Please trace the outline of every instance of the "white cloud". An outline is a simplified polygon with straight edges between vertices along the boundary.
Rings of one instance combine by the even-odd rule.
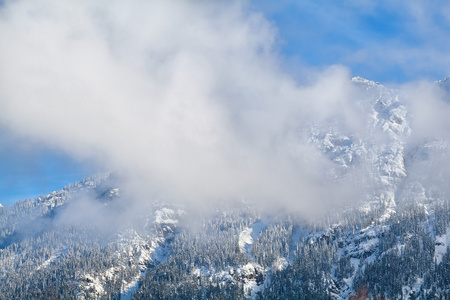
[[[239,197],[260,201],[261,205],[288,207],[306,214],[315,212],[350,197],[343,185],[341,196],[333,183],[322,176],[329,163],[314,149],[301,141],[301,133],[308,121],[336,119],[350,130],[357,131],[361,124],[351,102],[353,91],[347,70],[337,65],[317,74],[313,84],[302,87],[280,68],[277,55],[273,50],[276,31],[261,15],[247,11],[245,5],[238,1],[234,3],[193,1],[76,1],[24,0],[6,3],[0,13],[0,123],[16,133],[63,150],[77,158],[95,160],[103,168],[116,171],[128,179],[127,186],[135,192],[129,201],[147,201],[148,195],[194,204]]]

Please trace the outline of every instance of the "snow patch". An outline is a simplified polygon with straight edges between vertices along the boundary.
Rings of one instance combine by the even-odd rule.
[[[175,213],[174,210],[167,208],[163,208],[161,209],[156,211],[155,216],[155,223],[174,224],[178,224],[178,219],[177,221],[174,217]]]
[[[36,271],[47,267],[49,264],[61,256],[62,254],[67,252],[68,251],[68,247],[64,248],[59,250],[53,255],[48,259],[44,261],[41,265],[36,268]]]
[[[435,246],[435,259],[438,264],[442,263],[443,256],[446,254],[448,246],[450,246],[450,227],[448,227],[445,234],[440,236],[436,237]]]
[[[274,262],[273,266],[276,270],[281,271],[285,269],[289,264],[285,257],[280,257]]]
[[[256,264],[249,263],[244,265],[240,270],[243,280],[244,286],[244,292],[249,295],[251,299],[256,299],[259,292],[263,293],[264,287],[264,269],[260,265]]]
[[[249,248],[248,246],[253,244],[253,239],[251,235],[253,230],[252,228],[246,228],[240,233],[239,238],[239,248],[242,254],[243,253],[248,253]]]
[[[131,300],[133,294],[138,290],[139,286],[139,280],[144,277],[145,277],[146,271],[147,270],[141,270],[141,273],[139,274],[130,282],[123,288],[120,299],[123,300]]]
[[[248,255],[250,254],[251,246],[253,245],[253,241],[257,239],[261,233],[263,231],[267,228],[266,224],[260,221],[258,221],[251,226],[244,229],[239,235],[239,241],[238,241],[240,252]]]

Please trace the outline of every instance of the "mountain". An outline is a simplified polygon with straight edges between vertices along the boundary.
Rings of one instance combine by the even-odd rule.
[[[358,200],[314,219],[305,219],[293,213],[270,213],[250,202],[241,202],[237,205],[225,203],[212,211],[194,212],[183,205],[156,201],[141,201],[137,210],[132,208],[125,195],[121,195],[120,179],[114,174],[99,174],[47,195],[0,208],[0,295],[7,299],[310,299],[448,299],[450,295],[450,251],[450,203],[448,195],[449,174],[447,170],[448,141],[441,138],[418,139],[414,135],[414,117],[409,110],[411,105],[400,92],[356,76],[352,81],[358,92],[355,102],[350,104],[364,122],[353,125],[338,118],[312,122],[305,133],[308,142],[330,162],[330,167],[324,176],[358,191]],[[436,83],[445,93],[450,81],[446,79]]]
[[[450,77],[447,77],[441,80],[436,82],[436,85],[440,86],[442,88],[447,92],[450,92]]]

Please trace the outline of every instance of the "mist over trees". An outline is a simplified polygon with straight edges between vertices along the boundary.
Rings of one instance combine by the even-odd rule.
[[[447,250],[450,221],[450,203],[447,199],[427,204],[400,204],[396,213],[383,220],[383,210],[375,210],[370,213],[354,210],[330,214],[314,222],[306,221],[291,214],[268,215],[243,203],[240,208],[227,206],[202,216],[193,227],[186,212],[179,207],[168,207],[157,203],[130,222],[121,223],[119,227],[108,230],[93,224],[63,224],[58,218],[81,195],[96,195],[93,200],[107,207],[122,200],[116,187],[108,185],[108,175],[104,175],[86,180],[44,197],[18,202],[0,209],[1,230],[0,261],[0,294],[7,299],[153,299],[355,299],[359,295],[367,294],[374,298],[403,299],[445,299],[450,296],[450,274],[446,266],[450,263],[450,254]],[[252,233],[252,239],[245,239],[246,233]]]

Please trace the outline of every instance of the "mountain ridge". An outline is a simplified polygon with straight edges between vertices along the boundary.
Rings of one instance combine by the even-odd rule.
[[[109,173],[102,173],[31,201],[21,201],[0,209],[0,292],[11,299],[47,299],[53,297],[64,299],[206,299],[217,297],[227,299],[355,299],[362,295],[395,299],[430,299],[450,296],[450,275],[445,267],[450,261],[450,206],[447,181],[450,177],[445,170],[449,141],[438,139],[409,143],[413,132],[411,116],[399,90],[389,89],[380,84],[356,76],[351,80],[358,88],[357,101],[351,106],[364,118],[358,131],[336,120],[311,124],[306,133],[308,142],[331,164],[324,176],[358,190],[356,201],[346,202],[340,209],[330,210],[315,219],[305,219],[294,213],[276,213],[266,211],[248,199],[236,205],[225,203],[211,211],[193,213],[192,208],[155,199],[141,203],[137,210],[129,211],[129,204],[122,194],[119,180]]]

